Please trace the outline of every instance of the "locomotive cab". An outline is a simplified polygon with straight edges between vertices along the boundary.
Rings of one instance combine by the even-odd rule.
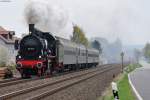
[[[47,42],[48,40],[47,45],[47,47],[50,51],[52,56],[56,56],[56,41],[55,37],[50,34],[51,33],[45,32],[43,33],[42,34],[42,38],[46,40]]]

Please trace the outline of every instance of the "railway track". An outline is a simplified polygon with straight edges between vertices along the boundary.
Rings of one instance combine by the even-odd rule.
[[[48,95],[52,95],[52,94],[57,92],[68,87],[83,81],[93,77],[97,75],[105,72],[109,70],[111,70],[115,67],[111,67],[111,65],[106,65],[101,68],[96,69],[91,71],[88,71],[84,73],[76,74],[71,76],[71,75],[64,78],[61,78],[55,81],[46,82],[46,83],[30,87],[19,90],[14,91],[9,93],[4,94],[0,96],[0,100],[25,100],[23,99],[28,100],[35,100],[40,99]]]
[[[0,84],[9,82],[19,80],[22,78],[13,78],[11,79],[5,79],[0,81]]]
[[[8,79],[1,81],[0,82],[0,88],[3,87],[5,87],[18,84],[32,81],[42,79],[46,77],[42,77],[40,78],[36,77],[36,78],[27,79],[17,78]],[[79,69],[81,70],[74,71],[70,71],[62,73],[56,74],[50,77],[56,77],[62,75],[70,74],[70,73],[82,71],[87,70],[89,69]],[[103,66],[107,66],[111,64],[106,64],[108,65],[101,65]]]
[[[3,87],[10,86],[11,85],[23,83],[32,81],[42,79],[47,77],[44,77],[40,78],[36,77],[36,78],[27,79],[17,78],[7,79],[0,81],[0,88]],[[56,74],[52,77],[56,77],[62,75],[68,74],[74,72],[72,71],[63,73],[57,74]],[[78,70],[81,71],[83,70]],[[76,70],[76,72],[77,72],[77,71]]]
[[[0,89],[2,87],[6,87],[11,85],[15,85],[18,84],[32,81],[37,80],[39,80],[44,78],[46,77],[41,77],[43,78],[36,78],[26,79],[18,78],[8,79],[1,81],[0,82]],[[64,73],[66,74],[58,74],[53,76],[53,77],[57,77],[58,76],[68,74],[72,72],[67,73],[69,72]],[[80,69],[80,71],[81,71],[81,70]]]
[[[0,88],[3,87],[5,87],[18,84],[32,81],[37,80],[39,80],[39,78],[27,79],[15,78],[17,79],[11,79],[7,81],[6,79],[5,81],[0,83]]]

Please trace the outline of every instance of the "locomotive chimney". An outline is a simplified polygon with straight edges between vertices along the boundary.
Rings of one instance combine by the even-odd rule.
[[[34,34],[34,24],[29,24],[29,34]]]

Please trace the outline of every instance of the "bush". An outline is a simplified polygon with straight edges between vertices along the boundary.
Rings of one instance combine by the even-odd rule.
[[[14,72],[18,71],[16,69],[16,65],[14,64],[10,64],[12,65],[8,65],[8,69],[9,69]]]
[[[130,64],[123,70],[127,73],[130,73],[131,72],[137,68],[143,67],[139,64],[137,63],[135,64]]]

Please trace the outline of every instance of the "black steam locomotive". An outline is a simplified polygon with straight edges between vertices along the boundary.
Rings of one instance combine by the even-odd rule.
[[[99,52],[96,50],[92,48],[88,48],[80,44],[77,44],[68,40],[58,37],[54,36],[51,34],[47,32],[42,32],[34,28],[34,24],[30,24],[29,27],[29,35],[26,36],[21,39],[20,41],[16,40],[15,43],[15,49],[19,50],[18,51],[18,53],[16,57],[16,66],[17,70],[22,74],[20,75],[24,78],[27,77],[31,77],[31,75],[42,76],[48,75],[52,75],[54,71],[55,72],[62,72],[67,69],[72,70],[78,69],[79,68],[83,68],[91,66],[96,66],[99,62]]]

